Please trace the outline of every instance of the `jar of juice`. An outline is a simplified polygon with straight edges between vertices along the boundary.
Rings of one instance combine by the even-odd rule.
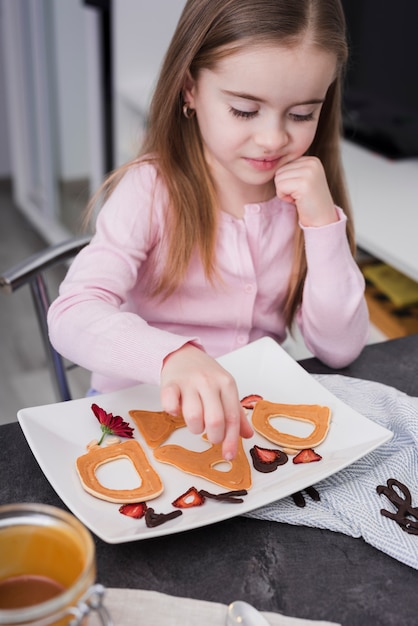
[[[87,625],[89,612],[97,611],[102,625],[111,626],[112,622],[103,604],[104,587],[95,584],[96,571],[95,548],[91,534],[74,516],[58,508],[39,504],[17,504],[0,506],[0,625],[50,626],[66,626]]]

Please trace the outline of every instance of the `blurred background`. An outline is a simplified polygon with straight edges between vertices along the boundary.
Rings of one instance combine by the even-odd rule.
[[[109,171],[135,155],[143,132],[149,102],[160,63],[186,0],[4,0],[0,0],[0,272],[49,244],[80,234],[82,213],[88,198]],[[418,4],[413,0],[402,0],[394,6],[392,0],[344,0],[351,54],[344,95],[344,142],[343,157],[357,225],[358,257],[368,281],[368,300],[373,322],[371,342],[418,332],[418,256],[415,243],[418,224],[418,84],[414,73],[418,57],[418,42],[415,31],[418,20]],[[44,356],[28,294],[22,290],[10,297],[0,293],[0,419],[13,420],[19,407],[52,402]],[[285,346],[297,359],[310,355],[298,337]],[[85,372],[78,372],[77,391],[82,396],[89,382]],[[62,273],[52,274],[52,291],[61,280]],[[402,284],[402,295],[392,291]]]

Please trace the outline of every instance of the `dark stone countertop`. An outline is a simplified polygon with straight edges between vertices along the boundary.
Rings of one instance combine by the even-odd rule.
[[[337,370],[332,370],[313,357],[299,362],[308,372],[315,374],[328,374],[337,373],[343,375],[382,383],[396,388],[412,396],[418,396],[418,334],[369,345],[365,348],[361,354],[350,366]]]
[[[132,543],[112,545],[96,538],[98,580],[109,587],[150,589],[173,595],[226,603],[239,598],[252,602],[259,609],[279,612],[291,616],[334,621],[346,626],[416,626],[418,622],[418,572],[380,552],[362,540],[325,530],[238,517],[230,520],[187,532]],[[40,502],[66,508],[43,475],[17,422],[0,427],[0,503],[25,502]],[[418,395],[418,335],[368,346],[356,362],[337,373],[381,382],[398,388],[412,395]],[[300,364],[311,373],[332,373],[313,358]]]

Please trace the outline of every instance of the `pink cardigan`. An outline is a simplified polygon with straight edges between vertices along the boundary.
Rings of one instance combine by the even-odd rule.
[[[219,278],[213,285],[206,280],[198,255],[193,256],[185,281],[177,291],[165,300],[151,297],[147,279],[154,268],[159,268],[164,258],[167,196],[151,164],[142,164],[131,169],[124,177],[100,212],[97,221],[96,233],[91,242],[74,261],[49,312],[49,330],[52,343],[62,355],[93,372],[92,386],[100,392],[112,391],[140,382],[159,383],[162,362],[166,355],[190,341],[195,342],[215,358],[268,334],[281,343],[287,337],[282,308],[290,273],[296,217],[296,207],[275,197],[268,202],[246,205],[244,217],[240,220],[221,212],[216,252]],[[364,280],[350,252],[346,236],[346,216],[338,209],[340,220],[325,227],[303,228],[308,267],[302,305],[296,319],[307,346],[313,354],[331,367],[344,367],[358,356],[368,337],[368,314],[364,296]]]

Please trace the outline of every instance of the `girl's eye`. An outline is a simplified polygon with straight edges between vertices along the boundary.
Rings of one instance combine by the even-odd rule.
[[[300,114],[290,113],[289,115],[292,120],[296,122],[302,122],[313,121],[314,119],[314,114],[312,111],[311,113],[305,114]]]
[[[250,119],[256,116],[258,112],[256,111],[242,111],[232,107],[231,106],[230,111],[235,117],[245,119]]]

